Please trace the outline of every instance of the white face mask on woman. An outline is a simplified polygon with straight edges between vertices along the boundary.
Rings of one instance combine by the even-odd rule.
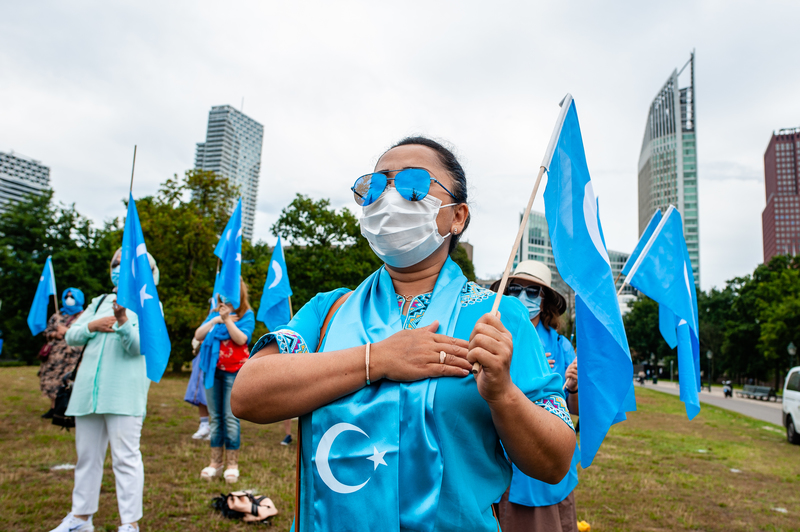
[[[457,203],[442,205],[441,200],[429,194],[420,201],[408,201],[393,187],[387,189],[374,203],[362,208],[362,213],[359,219],[362,234],[368,241],[372,249],[380,259],[391,267],[404,268],[418,264],[436,251],[450,233],[440,236],[436,222],[439,209],[456,205]]]

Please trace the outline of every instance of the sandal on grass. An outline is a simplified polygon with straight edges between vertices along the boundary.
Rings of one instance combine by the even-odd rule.
[[[226,482],[230,484],[236,483],[238,481],[240,474],[238,468],[230,468],[225,470],[223,476]]]
[[[207,480],[211,480],[215,477],[222,476],[223,467],[221,464],[218,468],[212,467],[214,466],[209,466],[203,469],[200,474],[201,478]]]

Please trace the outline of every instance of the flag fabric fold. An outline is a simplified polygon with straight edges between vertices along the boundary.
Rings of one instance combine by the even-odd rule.
[[[260,304],[257,319],[265,324],[270,331],[274,331],[291,321],[291,310],[289,300],[292,294],[280,237],[279,236],[271,258],[269,271],[265,282]]]
[[[159,382],[167,366],[171,349],[171,345],[164,319],[163,311],[154,280],[150,262],[135,202],[130,194],[121,250],[120,272],[117,295],[117,304],[136,313],[138,317],[140,341],[140,350],[146,361],[147,377],[154,382]]]
[[[666,342],[673,348],[677,345],[680,382],[680,396],[685,405],[688,418],[693,419],[700,410],[698,394],[700,389],[699,330],[696,289],[689,255],[683,232],[682,217],[672,204],[653,232],[634,263],[626,282],[659,303],[659,328]]]
[[[31,333],[35,336],[44,331],[47,326],[49,298],[56,294],[55,276],[53,269],[51,256],[48,256],[42,271],[34,298],[31,305],[27,321]]]
[[[633,394],[633,369],[610,264],[597,211],[597,204],[586,160],[576,109],[571,96],[567,94],[543,164],[548,171],[548,182],[544,193],[545,211],[556,265],[562,278],[575,292],[579,392],[579,403],[581,415],[581,465],[585,468],[591,464],[611,424],[625,419],[625,412],[635,410],[635,398]]]
[[[214,251],[215,255],[221,259],[222,265],[219,274],[219,284],[215,283],[215,295],[222,295],[237,309],[240,305],[240,290],[242,247],[242,202],[241,197],[226,226]]]

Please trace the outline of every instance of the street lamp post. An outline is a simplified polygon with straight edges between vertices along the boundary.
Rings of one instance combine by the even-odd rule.
[[[791,343],[787,346],[787,351],[790,357],[790,367],[794,367],[794,356],[796,355],[797,349],[793,342],[789,342]]]
[[[711,350],[708,350],[706,354],[707,358],[709,361],[709,377],[708,384],[709,394],[711,391],[712,376],[713,368],[713,354]]]

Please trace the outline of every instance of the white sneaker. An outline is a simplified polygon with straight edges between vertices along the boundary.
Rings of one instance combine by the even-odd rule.
[[[118,532],[138,532],[139,529],[131,524],[126,524],[119,527],[118,528]]]
[[[70,512],[62,521],[60,525],[50,532],[93,532],[94,528],[92,524],[92,517],[85,521],[77,518]]]
[[[192,436],[193,439],[199,440],[203,439],[208,440],[210,437],[210,427],[209,423],[201,423],[197,431]]]

